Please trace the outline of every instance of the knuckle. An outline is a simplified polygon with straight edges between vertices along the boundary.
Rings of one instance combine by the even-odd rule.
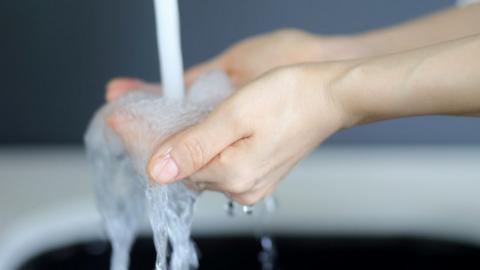
[[[255,180],[256,178],[252,170],[248,168],[240,163],[236,161],[234,155],[230,155],[226,153],[219,156],[219,163],[224,175],[224,189],[229,192],[235,194],[246,192],[252,189],[255,184]]]
[[[236,195],[231,198],[238,203],[242,205],[253,205],[257,203],[261,198],[258,195],[254,194],[246,193],[248,194]]]
[[[205,154],[203,145],[201,143],[198,139],[194,138],[189,138],[184,141],[183,146],[185,153],[184,152],[185,156],[189,159],[190,166],[190,169],[195,170],[197,170],[202,167],[205,161]]]
[[[250,185],[246,183],[248,181],[244,181],[240,180],[242,181],[233,181],[228,184],[227,191],[231,193],[236,194],[247,192],[249,189]]]
[[[228,184],[228,191],[232,192],[233,193],[243,193],[249,191],[254,187],[256,182],[254,177],[253,177],[248,173],[242,173],[235,175],[237,176],[232,177],[229,183]]]
[[[220,112],[228,119],[228,123],[229,127],[233,128],[236,132],[241,132],[246,125],[246,119],[245,114],[241,108],[240,107],[242,106],[236,106],[234,101],[230,100],[225,101],[227,102],[221,104],[218,110]]]
[[[230,151],[223,151],[218,154],[218,163],[220,167],[224,170],[226,170],[231,167],[232,164],[234,164],[233,159],[233,155],[230,154]]]

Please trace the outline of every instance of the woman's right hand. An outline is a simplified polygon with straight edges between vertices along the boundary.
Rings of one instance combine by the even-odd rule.
[[[188,127],[169,137],[161,139],[148,128],[142,117],[130,117],[121,112],[111,114],[107,119],[107,123],[119,136],[130,154],[134,156],[138,149],[152,153],[145,169],[151,180],[161,184],[166,184],[188,178],[187,184],[191,187],[222,192],[232,199],[243,205],[251,205],[273,192],[280,181],[298,161],[328,137],[339,129],[353,125],[354,118],[350,116],[347,105],[337,98],[333,86],[338,78],[347,72],[349,67],[342,63],[302,64],[279,68],[270,71],[244,86],[218,105],[207,117],[195,125]]]
[[[234,84],[237,88],[242,86],[268,71],[278,67],[300,63],[309,62],[318,62],[345,59],[355,57],[360,53],[360,49],[358,45],[354,45],[353,39],[346,37],[323,37],[300,30],[292,29],[284,29],[269,33],[248,38],[232,46],[217,56],[205,62],[192,67],[185,72],[185,81],[188,86],[199,76],[210,70],[219,69],[227,73]],[[111,81],[107,86],[107,92],[106,96],[108,101],[112,100],[132,89],[148,87],[159,91],[160,87],[147,84],[140,80],[129,78],[118,78]]]

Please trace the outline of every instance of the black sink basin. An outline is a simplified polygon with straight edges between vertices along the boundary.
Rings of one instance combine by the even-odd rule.
[[[324,237],[318,236],[304,237],[275,236],[275,240],[278,256],[276,269],[281,270],[316,269],[434,269],[480,269],[480,247],[454,242],[408,237],[382,238],[374,237]],[[258,254],[261,248],[258,240],[252,237],[196,237],[195,240],[201,252],[200,269],[213,270],[232,270],[261,269],[258,259]],[[41,270],[108,269],[109,265],[110,249],[109,245],[103,241],[82,243],[52,250],[33,258],[22,266],[19,270]],[[152,239],[143,238],[136,241],[132,254],[131,269],[140,270],[154,270],[155,253]]]

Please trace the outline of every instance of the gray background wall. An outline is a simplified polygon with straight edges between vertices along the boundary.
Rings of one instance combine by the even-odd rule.
[[[156,82],[158,75],[152,0],[0,0],[0,145],[32,143],[38,144],[79,143],[88,120],[92,113],[103,101],[103,88],[109,77],[129,75]],[[296,27],[325,34],[358,32],[395,23],[451,5],[453,1],[439,0],[260,0],[179,0],[182,17],[182,36],[185,61],[188,66],[214,55],[232,43],[250,35],[285,27]],[[480,123],[478,119],[443,117],[423,117],[412,119],[406,119],[364,126],[339,133],[329,140],[330,143],[480,143]]]

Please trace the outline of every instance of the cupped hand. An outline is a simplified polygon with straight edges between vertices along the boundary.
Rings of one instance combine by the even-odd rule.
[[[274,70],[246,85],[221,104],[202,122],[184,130],[165,141],[155,149],[147,167],[147,172],[152,180],[162,184],[166,184],[186,178],[204,188],[223,192],[239,203],[248,205],[253,204],[272,192],[278,183],[298,161],[330,135],[345,125],[347,118],[342,106],[328,88],[329,83],[339,74],[339,70],[331,67],[323,73],[318,71],[318,65],[299,65]]]
[[[193,67],[186,72],[186,80],[187,84],[192,82],[200,75],[212,69],[220,69],[227,73],[235,86],[239,87],[247,83],[273,68],[300,63],[318,61],[323,61],[343,58],[342,51],[346,44],[340,45],[342,39],[335,37],[323,37],[297,29],[282,29],[270,33],[254,36],[243,40],[235,44],[216,57],[206,62]]]
[[[327,37],[315,35],[301,30],[293,29],[284,29],[269,33],[248,38],[235,44],[217,56],[205,62],[192,67],[185,74],[185,81],[188,87],[197,77],[211,70],[222,70],[227,73],[237,88],[247,83],[273,68],[300,63],[325,61],[345,59],[355,57],[360,53],[360,47],[352,38],[335,36]],[[119,78],[111,81],[107,86],[107,92],[106,97],[109,102],[129,90],[140,88],[145,84],[143,81],[131,78]],[[152,85],[148,85],[153,91],[159,91],[159,86]]]

